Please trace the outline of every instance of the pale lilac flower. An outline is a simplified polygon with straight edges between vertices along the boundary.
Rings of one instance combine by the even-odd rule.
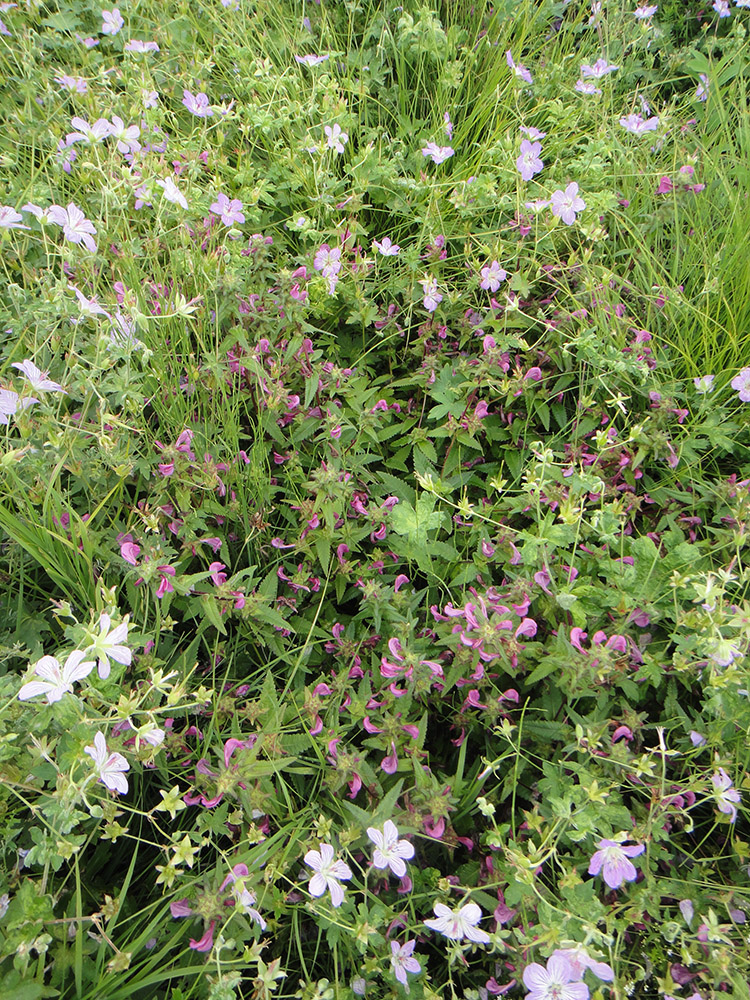
[[[705,375],[703,376],[694,378],[693,380],[696,391],[701,394],[711,393],[714,389],[714,385],[715,375]]]
[[[85,316],[92,318],[97,315],[101,315],[111,320],[110,314],[103,307],[99,305],[95,296],[88,298],[75,286],[69,285],[68,287],[73,290],[78,300],[80,312]]]
[[[83,78],[79,77],[75,77],[62,73],[54,78],[54,82],[62,88],[76,93],[83,94],[87,93],[88,89],[87,81]]]
[[[590,957],[585,949],[580,943],[573,947],[562,949],[558,949],[552,954],[562,958],[568,963],[571,973],[571,979],[578,980],[583,978],[584,973],[587,968],[602,981],[609,982],[614,981],[614,973],[611,967],[606,963],[600,962]]]
[[[23,216],[10,206],[0,206],[0,228],[9,229],[27,229],[31,228],[22,224]]]
[[[332,845],[321,843],[319,851],[311,850],[306,853],[304,861],[315,873],[309,882],[308,889],[312,896],[321,897],[328,888],[333,906],[338,907],[343,903],[345,890],[340,881],[352,879],[352,872],[348,865],[340,860],[334,860],[335,851]]]
[[[587,82],[582,79],[578,79],[574,88],[577,92],[588,95],[598,95],[602,93],[602,90],[596,86],[593,82],[589,81]]]
[[[141,91],[142,100],[144,109],[154,108],[158,106],[158,100],[159,96],[158,92],[144,88]]]
[[[116,35],[124,25],[124,21],[117,7],[110,11],[102,10],[102,23],[101,33],[107,35]]]
[[[659,126],[659,120],[658,116],[653,116],[645,120],[642,115],[637,113],[632,113],[620,118],[619,122],[621,126],[631,133],[639,136],[651,131],[656,131]]]
[[[626,881],[634,881],[637,877],[637,870],[629,859],[641,855],[645,849],[644,845],[623,846],[621,842],[602,838],[597,845],[598,849],[591,858],[588,873],[595,876],[601,872],[605,882],[609,887],[615,889],[620,887]]]
[[[140,135],[140,128],[136,125],[125,126],[124,121],[119,117],[113,114],[112,121],[111,137],[116,138],[116,146],[119,152],[124,154],[136,152],[141,149],[141,145],[138,139]]]
[[[134,319],[118,310],[111,318],[112,322],[112,327],[110,330],[110,337],[111,345],[122,349],[130,350],[144,345],[134,336],[137,326]]]
[[[451,140],[454,126],[450,118],[450,114],[446,111],[443,116],[444,124],[444,128],[446,135],[449,141]]]
[[[29,212],[31,214],[42,224],[50,223],[49,214],[49,209],[44,209],[32,203],[27,203],[21,207],[21,211]]]
[[[419,281],[423,288],[423,302],[424,308],[431,312],[435,310],[443,298],[442,294],[438,291],[438,284],[436,278],[430,275],[426,275],[425,278]]]
[[[653,16],[656,12],[658,8],[658,4],[652,5],[644,5],[637,7],[633,13],[635,18],[639,20],[644,20]]]
[[[328,279],[337,276],[341,269],[341,249],[337,247],[332,249],[329,244],[325,243],[318,250],[315,255],[313,263],[314,269],[321,272],[323,276]]]
[[[162,187],[164,199],[174,204],[179,204],[182,208],[187,209],[188,205],[186,198],[179,190],[175,182],[171,176],[163,180],[156,180],[156,185]]]
[[[581,982],[572,980],[578,979],[573,973],[570,965],[565,958],[556,953],[547,960],[546,968],[538,963],[532,963],[524,970],[522,979],[525,987],[529,990],[524,1000],[588,1000],[589,994],[588,986]]]
[[[386,236],[382,241],[373,240],[373,245],[380,254],[384,256],[394,256],[398,254],[400,250],[400,246],[391,242],[390,238]]]
[[[296,62],[309,67],[316,66],[326,61],[330,58],[330,54],[322,55],[308,54],[303,56],[295,55]]]
[[[713,8],[718,14],[720,18],[731,16],[731,9],[728,0],[714,0]]]
[[[39,402],[36,398],[30,397],[21,398],[17,393],[11,390],[0,388],[0,425],[8,425],[10,417],[15,416],[19,409],[23,410]]]
[[[710,83],[708,76],[702,73],[698,75],[701,82],[697,85],[695,96],[697,100],[704,102],[707,100],[709,91]],[[748,0],[748,4],[750,5],[750,0]]]
[[[581,78],[585,79],[590,77],[597,78],[601,78],[619,69],[619,66],[610,63],[604,58],[599,58],[593,65],[585,64],[581,64]]]
[[[324,131],[329,149],[333,150],[340,155],[344,153],[344,147],[348,141],[349,135],[345,132],[343,132],[339,124],[335,123],[333,127],[329,126],[324,126]]]
[[[246,864],[240,863],[235,865],[230,874],[225,880],[221,887],[222,891],[228,884],[232,883],[232,894],[238,907],[255,922],[260,926],[261,930],[265,930],[267,925],[265,921],[257,909],[255,909],[256,899],[255,895],[245,887],[244,877],[248,875],[248,868]]]
[[[220,216],[223,224],[230,227],[235,224],[241,224],[245,222],[245,217],[242,212],[243,204],[239,199],[229,199],[227,195],[223,193],[218,193],[216,202],[210,204],[210,211]]]
[[[593,0],[591,7],[591,12],[588,23],[589,26],[593,26],[597,21],[598,16],[601,12],[602,6],[602,0]]]
[[[0,34],[8,37],[12,37],[12,34],[5,24],[1,19],[0,22]]]
[[[546,138],[547,133],[540,130],[534,127],[520,126],[519,131],[523,133],[531,140],[536,140]]]
[[[436,919],[425,920],[424,924],[429,928],[442,934],[451,940],[461,940],[465,938],[476,943],[489,943],[489,937],[487,933],[480,929],[477,925],[483,916],[481,909],[476,903],[470,902],[454,910],[442,903],[436,902],[433,906]]]
[[[109,753],[106,744],[105,737],[100,731],[94,735],[94,745],[84,747],[84,752],[90,756],[94,762],[99,779],[107,788],[120,794],[125,794],[128,790],[128,783],[124,774],[129,768],[129,764],[123,755],[117,752]]]
[[[77,33],[76,34],[77,40],[87,48],[92,49],[100,44],[100,40],[92,37],[91,36],[84,38]]]
[[[484,290],[487,290],[493,293],[499,289],[501,282],[505,280],[507,276],[507,272],[501,268],[497,260],[493,260],[489,265],[483,266],[480,273],[482,279],[479,287]]]
[[[115,628],[111,630],[111,618],[107,613],[102,613],[99,620],[99,634],[90,645],[84,651],[98,657],[98,673],[101,679],[106,679],[110,673],[110,659],[124,665],[130,665],[132,661],[132,654],[130,649],[121,643],[127,641],[128,625],[127,617]]]
[[[414,847],[408,840],[399,840],[397,826],[390,820],[386,820],[382,831],[375,828],[367,828],[368,838],[376,845],[373,855],[373,867],[380,869],[390,868],[391,872],[399,878],[403,878],[406,873],[406,865],[404,859],[411,859],[414,855]]]
[[[137,53],[141,54],[151,52],[160,52],[159,45],[154,41],[145,41],[138,39],[132,39],[125,43],[124,47],[124,51]],[[213,111],[209,110],[201,116],[210,115]],[[193,112],[197,114],[198,112]]]
[[[65,143],[68,147],[76,142],[81,141],[89,144],[93,144],[102,141],[110,136],[112,132],[112,125],[107,119],[101,118],[91,125],[86,120],[79,116],[74,116],[71,120],[71,124],[76,131],[70,133],[66,136]]]
[[[514,74],[519,78],[530,84],[533,84],[533,79],[530,73],[526,67],[520,64],[515,64],[511,51],[512,50],[506,50],[506,61],[509,68],[513,70]]]
[[[707,741],[706,737],[702,734],[694,730],[691,730],[689,735],[693,746],[697,747],[701,747],[706,745]]]
[[[26,700],[41,694],[45,695],[49,704],[59,701],[65,693],[73,691],[73,683],[86,678],[95,665],[93,660],[85,661],[83,652],[77,650],[70,653],[62,666],[56,658],[48,655],[41,658],[33,667],[34,673],[42,679],[28,682],[20,689],[18,696],[19,700]]]
[[[182,104],[194,115],[198,117],[210,117],[213,113],[206,94],[201,92],[194,95],[186,89],[183,92],[183,99]]]
[[[750,402],[750,367],[745,367],[737,374],[730,384],[732,388],[738,391],[740,400],[744,402]]]
[[[719,811],[724,814],[729,815],[731,824],[735,822],[737,817],[737,809],[735,804],[741,802],[741,797],[740,792],[733,785],[732,780],[723,768],[719,768],[717,773],[712,775],[711,780],[715,790],[715,797]]]
[[[233,11],[237,11],[240,9],[240,5],[239,0],[221,0],[222,6]]]
[[[396,979],[403,985],[406,993],[411,992],[407,981],[407,973],[417,974],[422,970],[419,963],[413,956],[416,940],[410,940],[401,945],[391,940],[391,967]]]
[[[680,911],[689,928],[694,916],[694,907],[692,901],[686,898],[680,901],[679,906]]]
[[[576,219],[576,214],[586,208],[586,204],[578,194],[578,185],[575,181],[566,186],[565,192],[559,189],[552,193],[550,203],[552,213],[567,225],[572,225]]]
[[[750,0],[735,0],[736,7],[746,8],[750,8]]]
[[[428,142],[421,150],[423,157],[432,159],[435,164],[440,164],[454,155],[454,151],[452,147],[448,146],[439,146],[433,142]]]
[[[531,142],[527,139],[523,139],[520,145],[520,155],[516,161],[516,166],[524,181],[529,181],[538,173],[543,169],[544,165],[539,155],[543,149],[540,142]]]
[[[36,391],[50,391],[66,393],[62,386],[48,378],[48,372],[43,372],[29,359],[22,362],[11,363],[13,367],[22,372],[29,382],[32,388]]]
[[[48,217],[51,222],[62,227],[64,235],[71,243],[82,244],[93,253],[98,249],[93,238],[97,231],[92,222],[86,218],[80,208],[71,202],[66,209],[56,205],[51,206],[48,212]]]

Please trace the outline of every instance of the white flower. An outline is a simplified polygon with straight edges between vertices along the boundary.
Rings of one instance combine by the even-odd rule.
[[[336,123],[333,127],[327,126],[324,127],[324,132],[326,136],[328,148],[334,150],[340,155],[344,153],[344,147],[349,138],[348,134],[342,131],[340,125]]]
[[[367,829],[368,838],[376,845],[373,855],[373,864],[375,868],[382,869],[389,868],[397,877],[402,878],[406,873],[406,866],[403,859],[411,859],[414,855],[414,847],[408,840],[398,840],[398,829],[391,820],[386,820],[382,831],[374,828]]]
[[[100,142],[109,137],[112,132],[112,125],[107,119],[101,118],[91,124],[80,116],[76,116],[71,119],[71,124],[77,131],[72,132],[67,135],[65,141],[65,145],[69,146],[76,142],[80,141],[89,144]]]
[[[186,210],[188,206],[187,200],[177,187],[175,182],[170,176],[163,180],[156,180],[156,184],[162,188],[164,193],[164,199],[172,203],[178,204]]]
[[[101,306],[98,303],[95,296],[89,299],[75,286],[68,285],[69,289],[73,290],[78,300],[80,312],[85,316],[92,318],[97,315],[102,315],[111,320],[110,314]]]
[[[128,783],[123,772],[129,770],[129,765],[124,756],[117,752],[109,753],[106,744],[105,737],[101,732],[97,732],[94,737],[94,746],[86,746],[83,751],[93,759],[99,779],[108,789],[124,794],[128,792]]]
[[[23,217],[11,206],[0,206],[0,228],[4,228],[9,229],[13,228],[24,229],[30,228],[22,223]]]
[[[14,391],[0,388],[0,424],[5,425],[9,424],[9,418],[17,413],[18,409],[24,409],[34,404],[39,402],[36,398],[30,397],[20,398],[18,394]]]
[[[325,893],[326,889],[330,890],[332,905],[336,907],[340,906],[344,899],[344,887],[340,884],[340,880],[349,880],[352,876],[352,872],[345,862],[338,860],[334,860],[334,849],[332,845],[320,843],[320,851],[309,850],[303,860],[315,873],[309,882],[308,889],[312,896],[319,897]]]
[[[248,916],[259,925],[262,931],[266,929],[266,921],[255,907],[256,897],[252,892],[245,888],[241,880],[238,880],[233,887],[233,894],[235,898],[237,906]]]
[[[482,930],[476,926],[482,918],[483,914],[480,908],[476,903],[470,902],[456,910],[452,910],[444,904],[436,902],[433,908],[437,919],[425,920],[424,924],[431,929],[439,932],[451,940],[461,940],[465,938],[477,943],[489,943],[489,936]]]
[[[121,664],[130,665],[132,660],[132,654],[129,648],[120,643],[127,640],[128,622],[127,616],[117,627],[110,631],[111,619],[108,614],[102,612],[99,622],[100,635],[84,650],[98,657],[98,672],[101,679],[106,679],[110,673],[110,658]]]
[[[66,209],[56,205],[51,206],[48,212],[48,217],[51,222],[62,227],[66,239],[75,244],[82,244],[93,253],[96,252],[97,247],[93,236],[97,231],[92,222],[86,218],[80,208],[71,202]]]
[[[48,655],[41,658],[34,666],[34,673],[41,679],[26,683],[20,690],[18,696],[19,700],[26,700],[41,694],[45,695],[49,704],[59,701],[65,693],[73,691],[73,682],[83,680],[94,668],[94,661],[84,661],[85,653],[77,650],[69,654],[63,667],[56,658]]]
[[[22,362],[13,363],[12,366],[23,373],[35,391],[53,391],[66,393],[62,386],[48,378],[48,373],[40,370],[31,360],[27,359]]]

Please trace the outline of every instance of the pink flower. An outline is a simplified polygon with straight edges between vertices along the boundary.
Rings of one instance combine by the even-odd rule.
[[[139,545],[131,540],[125,540],[120,543],[120,553],[122,558],[131,565],[136,566],[137,564],[137,559],[140,553],[141,549]]]
[[[227,574],[222,571],[226,568],[224,564],[217,561],[210,564],[209,569],[210,577],[215,586],[220,586],[226,582],[227,578]]]
[[[373,245],[380,254],[384,256],[394,256],[398,254],[400,250],[399,246],[391,242],[390,238],[386,236],[380,242],[376,240],[373,241]]]
[[[750,402],[750,367],[745,367],[740,371],[730,383],[732,388],[738,391],[739,399],[744,402]]]
[[[576,221],[576,214],[586,208],[586,204],[578,194],[579,189],[577,182],[571,182],[564,191],[557,189],[551,196],[551,207],[552,213],[568,226]]]
[[[601,872],[605,882],[609,887],[615,889],[620,887],[626,881],[634,881],[637,876],[637,870],[629,859],[641,855],[645,849],[644,845],[623,846],[621,842],[602,838],[597,845],[598,849],[591,858],[588,873],[595,876]]]
[[[532,143],[527,138],[521,141],[520,150],[520,155],[516,161],[516,165],[524,181],[528,181],[532,179],[534,175],[538,173],[543,169],[544,165],[539,155],[542,149],[541,142],[536,142]]]
[[[416,940],[410,940],[401,945],[394,941],[390,943],[392,955],[391,956],[391,967],[396,979],[403,985],[406,993],[409,993],[409,987],[407,981],[407,973],[419,973],[421,970],[421,966],[413,956],[413,952],[416,944]]]
[[[435,164],[440,164],[454,155],[454,149],[449,146],[439,146],[433,142],[428,142],[421,150],[423,157],[432,159]]]
[[[674,184],[670,178],[666,175],[661,177],[659,185],[656,190],[655,194],[663,194],[671,192],[674,188]]]
[[[213,112],[206,94],[201,92],[194,95],[186,89],[184,89],[182,103],[191,113],[197,117],[208,117],[212,116]]]
[[[398,829],[391,820],[386,820],[382,830],[374,828],[367,828],[368,838],[376,845],[373,854],[373,866],[378,869],[384,869],[389,868],[393,874],[400,878],[404,877],[406,873],[406,865],[404,859],[411,859],[414,855],[414,847],[408,840],[398,840]]]
[[[734,787],[731,779],[723,768],[719,768],[717,773],[711,776],[711,780],[715,790],[715,796],[719,811],[729,816],[731,824],[735,822],[737,817],[737,809],[735,804],[741,801],[740,792]]]
[[[125,794],[128,790],[128,782],[123,773],[129,770],[129,765],[124,756],[117,752],[109,753],[106,744],[105,737],[101,732],[97,732],[94,737],[94,745],[85,747],[83,751],[93,759],[99,779],[107,788],[120,794]]]
[[[50,221],[62,227],[65,236],[71,243],[82,244],[94,254],[98,248],[93,238],[97,231],[92,222],[86,218],[81,210],[72,201],[66,209],[56,205],[51,206],[48,212],[48,217]]]
[[[217,200],[210,207],[210,211],[220,216],[223,224],[230,227],[236,223],[241,224],[245,222],[245,216],[242,212],[243,204],[239,199],[229,199],[226,194],[221,193],[217,195]]]
[[[524,1000],[588,1000],[589,990],[585,983],[573,981],[580,977],[575,976],[568,961],[558,953],[554,953],[547,961],[546,968],[538,963],[531,963],[523,972],[523,984],[529,990]]]
[[[420,279],[419,283],[422,285],[424,294],[423,303],[425,309],[431,312],[435,310],[443,298],[442,294],[438,291],[438,285],[437,280],[434,276],[426,275],[424,279]]]

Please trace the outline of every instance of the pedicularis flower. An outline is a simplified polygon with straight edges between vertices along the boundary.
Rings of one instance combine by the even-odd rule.
[[[596,876],[601,872],[605,882],[609,887],[615,889],[620,887],[626,881],[634,881],[637,877],[637,870],[629,859],[636,857],[643,853],[645,849],[644,845],[623,846],[621,841],[602,839],[597,844],[598,849],[591,858],[588,873]]]
[[[375,828],[367,828],[367,836],[376,845],[373,855],[373,864],[375,868],[381,869],[390,868],[394,875],[401,878],[406,874],[406,865],[404,859],[411,859],[414,855],[414,846],[408,841],[398,839],[398,829],[391,820],[386,820],[382,831]]]
[[[352,873],[347,864],[340,860],[335,860],[335,853],[332,845],[321,843],[319,851],[313,850],[308,851],[304,858],[305,864],[313,870],[314,874],[309,882],[308,888],[310,893],[315,897],[321,897],[328,888],[333,906],[338,907],[343,903],[345,890],[340,881],[351,879]]]

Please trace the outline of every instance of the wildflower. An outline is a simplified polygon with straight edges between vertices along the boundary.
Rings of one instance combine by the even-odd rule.
[[[714,0],[713,8],[718,14],[720,18],[731,16],[731,9],[728,0]]]
[[[520,126],[519,131],[523,133],[531,140],[543,139],[548,134],[534,127]]]
[[[438,286],[436,278],[430,275],[426,275],[425,278],[419,281],[423,288],[424,295],[423,300],[424,308],[431,312],[435,310],[443,298],[442,294],[438,291]]]
[[[15,228],[22,229],[29,229],[30,227],[22,224],[23,217],[10,206],[0,206],[0,228],[9,229]]]
[[[532,179],[534,175],[542,170],[544,165],[539,155],[541,153],[542,147],[540,142],[530,142],[527,138],[521,141],[520,150],[520,155],[516,161],[516,165],[524,181],[528,181]]]
[[[56,205],[51,206],[48,212],[48,217],[51,222],[62,227],[64,235],[71,243],[82,244],[93,253],[97,251],[97,245],[92,236],[97,232],[92,222],[86,218],[81,210],[72,201],[65,209]]]
[[[692,743],[695,747],[701,747],[706,745],[707,741],[705,736],[695,730],[691,730],[689,735]]]
[[[714,391],[714,383],[715,375],[705,375],[692,379],[697,393],[704,394]]]
[[[655,193],[660,194],[670,193],[674,188],[674,184],[668,176],[665,175],[660,178],[660,182]]]
[[[154,108],[158,106],[158,100],[159,96],[158,92],[143,88],[141,91],[142,100],[144,109]]]
[[[635,18],[639,20],[643,20],[648,19],[654,15],[658,8],[658,4],[652,5],[645,5],[637,7],[633,13]]]
[[[73,691],[73,682],[81,680],[88,676],[94,666],[94,661],[84,660],[85,653],[77,650],[70,653],[62,666],[56,658],[48,655],[41,658],[34,666],[34,673],[42,679],[28,682],[20,689],[18,696],[19,700],[26,700],[41,694],[45,695],[49,704],[59,701],[65,693]]]
[[[98,657],[98,673],[101,679],[106,679],[110,673],[110,658],[121,664],[130,665],[132,660],[132,655],[129,647],[120,644],[127,640],[128,624],[128,617],[110,632],[111,619],[108,614],[102,613],[99,620],[99,636],[95,638],[93,643],[86,648],[85,652],[90,653]]]
[[[393,874],[401,879],[406,873],[406,866],[403,859],[411,859],[414,855],[414,846],[407,840],[398,840],[398,831],[394,823],[390,820],[386,820],[382,831],[375,828],[367,828],[368,838],[376,845],[373,855],[373,864],[375,868],[381,869],[390,868]]]
[[[182,104],[194,115],[198,117],[210,117],[213,113],[206,94],[201,91],[195,95],[184,88]]]
[[[340,155],[344,153],[344,147],[348,141],[349,135],[341,130],[341,126],[337,123],[332,126],[324,126],[324,131],[329,149],[333,150]]]
[[[48,378],[48,372],[41,371],[31,360],[27,359],[22,362],[13,363],[12,366],[22,372],[29,382],[35,391],[52,391],[66,393],[62,386]]]
[[[650,131],[657,131],[659,124],[659,120],[658,116],[653,116],[645,120],[642,115],[638,113],[632,113],[619,119],[620,125],[632,134],[640,136]]]
[[[124,756],[116,752],[108,753],[105,738],[101,732],[97,732],[94,737],[94,745],[85,747],[84,752],[90,756],[94,762],[99,780],[109,789],[124,795],[128,790],[128,782],[124,775],[125,771],[129,770],[129,765]]]
[[[444,129],[447,137],[449,141],[451,140],[454,126],[450,118],[450,115],[448,111],[446,111],[443,117],[444,125]]]
[[[723,768],[719,768],[717,773],[712,775],[711,780],[715,790],[715,797],[719,811],[724,814],[730,816],[730,823],[735,823],[737,816],[737,809],[735,803],[739,803],[741,800],[740,792],[733,786],[732,780]]]
[[[409,986],[407,982],[407,973],[418,973],[422,970],[419,962],[413,957],[413,953],[416,943],[415,939],[400,945],[396,941],[391,941],[391,967],[396,979],[403,985],[406,993],[409,993]]]
[[[584,79],[591,77],[599,79],[619,69],[617,65],[608,63],[605,58],[599,58],[593,65],[581,64],[581,78]]]
[[[312,896],[319,897],[325,893],[327,888],[330,892],[332,905],[337,908],[343,903],[345,890],[340,881],[352,878],[352,872],[345,862],[338,860],[334,860],[334,849],[332,845],[321,843],[319,851],[311,850],[306,853],[304,861],[315,873],[309,882],[308,889]]]
[[[513,70],[514,74],[519,78],[530,84],[533,84],[533,79],[529,71],[521,64],[515,64],[511,51],[512,50],[506,50],[506,61],[509,68]]]
[[[439,146],[433,142],[428,142],[421,150],[423,157],[432,159],[435,164],[440,164],[454,155],[454,151],[452,147],[448,146]]]
[[[54,82],[62,88],[76,93],[83,94],[87,93],[88,89],[87,83],[85,79],[78,77],[73,77],[67,74],[62,73],[54,78]]]
[[[556,952],[547,961],[546,968],[538,963],[533,963],[526,967],[522,977],[524,985],[529,991],[524,1000],[588,1000],[589,994],[588,986],[579,981],[573,981],[579,978],[575,976],[571,967],[567,960]]]
[[[139,53],[156,52],[160,51],[159,45],[154,41],[143,41],[139,39],[132,39],[124,45],[124,51]],[[209,116],[213,112],[209,109],[203,116]],[[198,97],[205,96],[199,94]],[[198,112],[193,112],[197,114]]]
[[[65,140],[65,145],[69,146],[76,142],[80,141],[90,144],[100,142],[109,137],[112,131],[112,125],[107,119],[101,118],[94,122],[92,126],[87,120],[75,115],[71,120],[71,126],[77,130],[68,134]]]
[[[373,241],[373,245],[380,254],[384,256],[394,256],[398,254],[400,250],[400,246],[391,242],[390,238],[386,236],[380,242],[376,240]]]
[[[600,88],[599,88],[591,81],[587,82],[582,79],[576,80],[575,90],[580,93],[588,95],[601,94],[602,92]]]
[[[256,901],[255,895],[245,887],[244,877],[248,875],[248,868],[246,864],[240,863],[235,865],[230,874],[224,881],[221,887],[222,892],[228,884],[232,883],[232,893],[237,907],[259,925],[262,931],[266,929],[266,922],[259,912],[255,907]]]
[[[558,189],[552,194],[550,203],[553,215],[559,218],[567,225],[573,224],[576,219],[576,214],[586,208],[586,204],[578,194],[578,185],[575,181],[568,185],[564,191]]]
[[[634,881],[637,876],[637,870],[629,859],[638,856],[645,851],[645,845],[622,846],[621,842],[602,838],[597,845],[598,849],[591,858],[588,873],[595,876],[601,872],[605,882],[609,887],[615,889],[620,887],[626,881]]]
[[[432,905],[437,919],[424,920],[425,925],[452,940],[461,940],[465,937],[476,943],[489,943],[489,936],[482,930],[476,926],[482,918],[483,914],[480,908],[476,903],[470,902],[465,904],[456,910],[452,910],[444,904],[437,902]]]
[[[739,399],[743,402],[750,402],[750,367],[745,367],[737,374],[730,384],[732,388],[738,391]]]
[[[320,271],[325,278],[330,278],[338,275],[341,269],[341,248],[331,248],[329,244],[325,243],[318,250],[315,255],[313,265],[315,270]]]
[[[140,128],[136,125],[125,126],[124,122],[119,116],[113,116],[112,121],[111,136],[117,140],[116,145],[119,152],[125,154],[140,151],[141,145],[138,141],[140,134]]]
[[[10,417],[15,415],[19,408],[24,409],[39,402],[36,398],[30,397],[20,398],[18,394],[10,390],[4,389],[0,389],[0,425],[8,425]]]
[[[608,964],[592,959],[582,945],[578,944],[573,947],[564,949],[558,949],[554,952],[552,958],[556,955],[562,958],[568,963],[573,979],[581,979],[587,968],[602,981],[609,982],[614,981],[614,972]]]
[[[170,176],[163,180],[156,180],[156,185],[162,187],[165,200],[175,204],[179,204],[182,208],[187,209],[188,205],[187,201],[183,194],[179,191],[175,182]]]
[[[210,207],[210,211],[220,215],[222,223],[227,226],[231,226],[236,223],[241,224],[245,222],[245,217],[242,212],[243,204],[239,199],[229,199],[226,194],[219,193],[216,200]]]
[[[490,264],[483,267],[480,273],[482,279],[479,287],[484,290],[487,290],[493,293],[499,289],[501,282],[505,280],[507,276],[507,272],[501,268],[497,260],[493,260]]]
[[[697,85],[695,96],[697,100],[704,102],[707,100],[710,85],[708,76],[702,73],[698,75],[701,82]],[[747,0],[749,4],[750,0]]]
[[[102,23],[101,33],[107,35],[116,35],[124,25],[124,21],[117,7],[110,11],[102,10]]]
[[[309,67],[316,66],[326,61],[330,58],[330,54],[322,55],[308,54],[304,56],[295,55],[295,59],[297,63],[308,66]]]
[[[92,318],[97,315],[102,315],[109,319],[110,315],[103,307],[99,305],[95,296],[88,298],[75,286],[69,285],[68,287],[73,290],[78,300],[80,312],[85,316]]]

